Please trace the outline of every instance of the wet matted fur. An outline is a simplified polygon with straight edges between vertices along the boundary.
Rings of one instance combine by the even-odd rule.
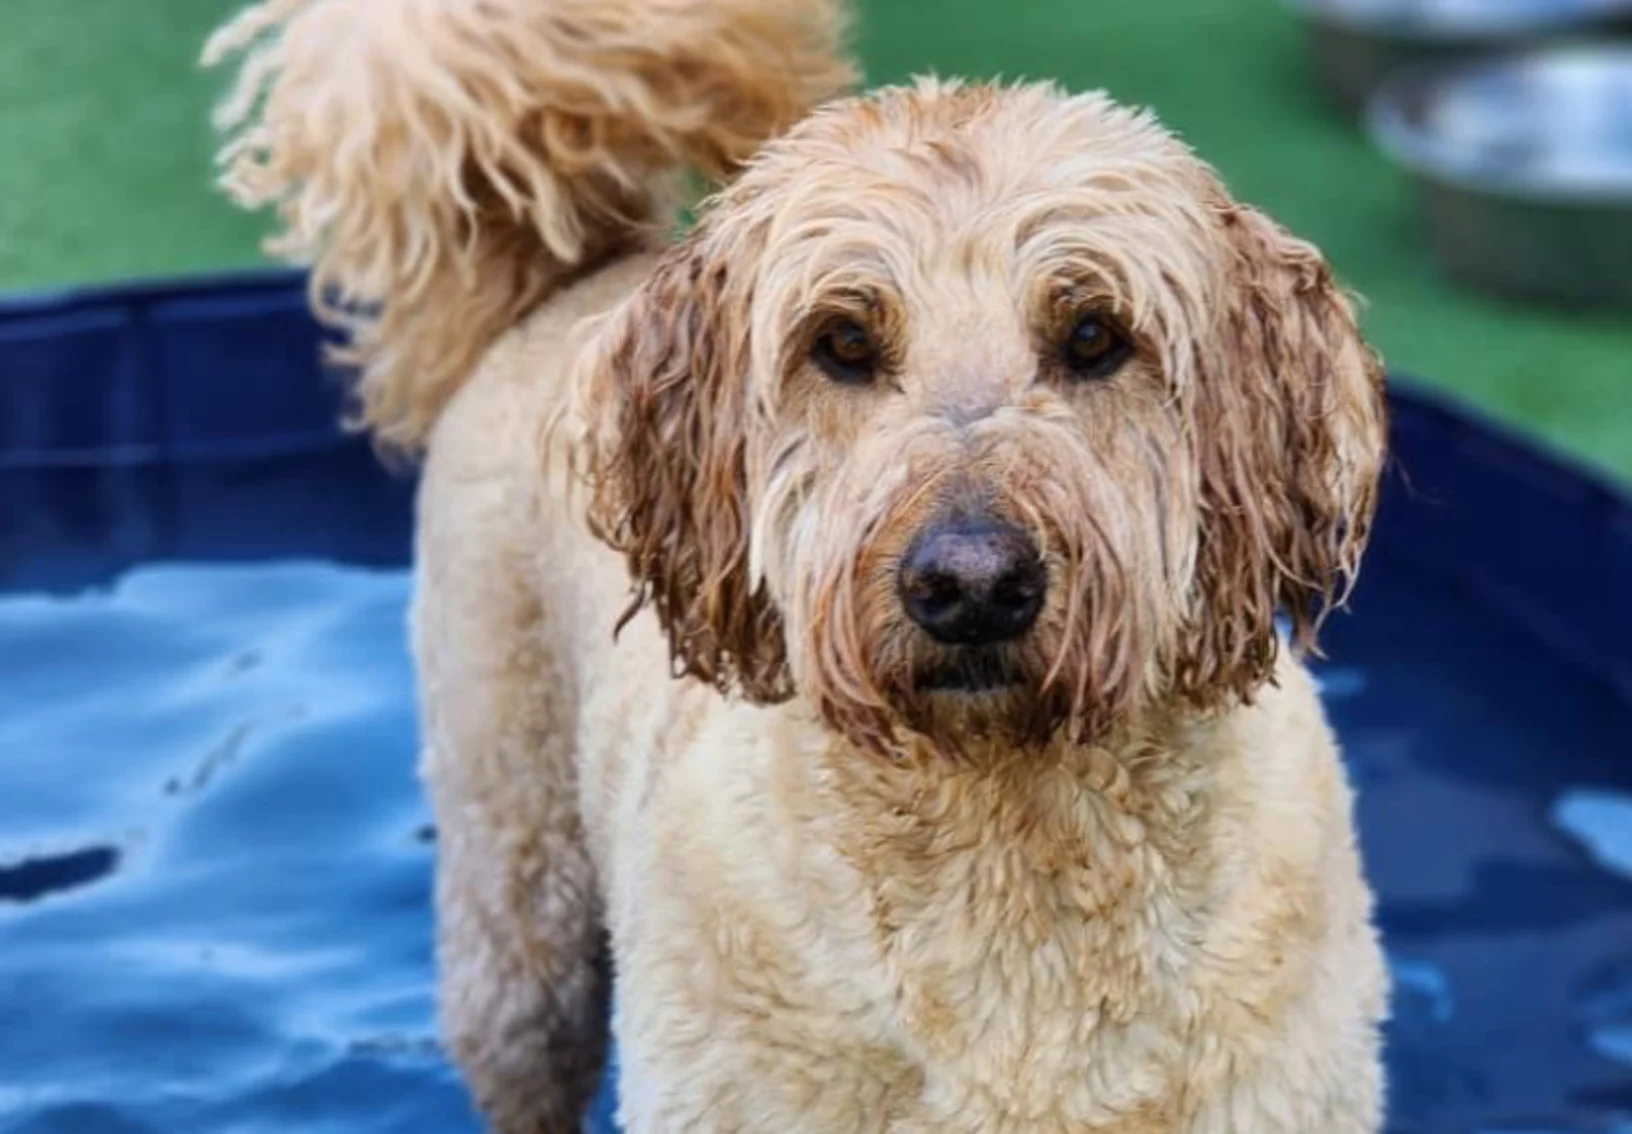
[[[793,0],[269,0],[218,33],[210,57],[249,49],[237,95],[225,105],[227,185],[243,203],[280,209],[285,252],[314,264],[314,300],[353,333],[361,421],[389,447],[424,457],[413,625],[428,786],[438,821],[438,933],[443,1026],[481,1109],[503,1134],[576,1129],[615,1029],[623,1063],[622,1120],[629,1131],[1375,1134],[1383,1105],[1378,1040],[1387,984],[1353,835],[1351,791],[1300,653],[1353,580],[1370,527],[1385,435],[1381,369],[1319,252],[1230,195],[1216,174],[1147,114],[1043,84],[979,86],[932,80],[852,98],[839,12]],[[979,652],[926,634],[903,607],[901,563],[923,531],[969,515],[1025,534],[1047,584],[1029,631]],[[690,168],[720,185],[688,235],[669,241],[674,173]],[[1116,343],[1115,367],[1085,371],[1064,346],[1085,322]],[[833,363],[835,327],[865,346],[864,366]]]

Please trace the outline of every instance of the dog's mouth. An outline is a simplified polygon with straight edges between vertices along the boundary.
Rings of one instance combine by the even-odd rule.
[[[1025,678],[1022,669],[1008,651],[964,648],[942,656],[920,668],[915,675],[915,686],[921,693],[977,693],[997,691],[1022,684]]]

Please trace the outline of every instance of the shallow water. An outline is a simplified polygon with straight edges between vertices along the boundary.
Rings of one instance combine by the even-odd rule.
[[[430,829],[414,776],[413,706],[403,627],[406,576],[312,562],[137,567],[103,590],[0,594],[0,1134],[259,1134],[274,1131],[472,1131],[479,1128],[436,1042],[431,995]],[[1363,839],[1398,980],[1390,1049],[1395,1134],[1632,1134],[1632,743],[1605,746],[1604,737],[1632,738],[1632,714],[1451,593],[1374,567],[1350,617],[1335,622],[1321,682],[1360,787]]]
[[[14,596],[0,601],[0,888],[0,950],[0,1131],[32,1133],[476,1130],[475,1120],[434,1039],[430,980],[430,833],[413,774],[414,724],[403,628],[406,576],[303,564],[258,567],[138,569],[110,590],[70,599]]]

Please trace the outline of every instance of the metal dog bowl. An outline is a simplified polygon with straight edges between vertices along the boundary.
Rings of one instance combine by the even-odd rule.
[[[1439,70],[1418,68],[1387,83],[1372,102],[1368,120],[1377,143],[1419,181],[1430,244],[1450,275],[1461,282],[1511,296],[1579,307],[1632,307],[1632,45],[1548,49]]]
[[[1589,34],[1621,31],[1632,33],[1632,0],[1284,0],[1307,24],[1317,78],[1349,113],[1358,114],[1385,79],[1400,68],[1421,63],[1445,62]]]

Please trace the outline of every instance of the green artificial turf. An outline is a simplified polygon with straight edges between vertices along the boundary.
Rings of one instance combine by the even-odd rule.
[[[1563,314],[1499,302],[1455,288],[1439,277],[1415,226],[1407,184],[1351,126],[1330,109],[1308,81],[1299,27],[1273,0],[860,0],[861,46],[871,82],[888,82],[926,71],[982,77],[1055,78],[1076,89],[1103,87],[1124,100],[1148,104],[1226,175],[1236,192],[1321,244],[1343,278],[1368,298],[1367,328],[1393,365],[1622,476],[1632,480],[1632,318]],[[234,213],[211,191],[207,110],[222,78],[199,74],[192,63],[207,28],[237,5],[231,0],[5,0],[0,16],[0,290],[254,264],[258,223]]]
[[[200,74],[194,63],[207,29],[235,8],[234,0],[0,0],[0,289],[210,270],[255,263],[258,222],[235,212],[213,192],[208,116],[221,76]]]

